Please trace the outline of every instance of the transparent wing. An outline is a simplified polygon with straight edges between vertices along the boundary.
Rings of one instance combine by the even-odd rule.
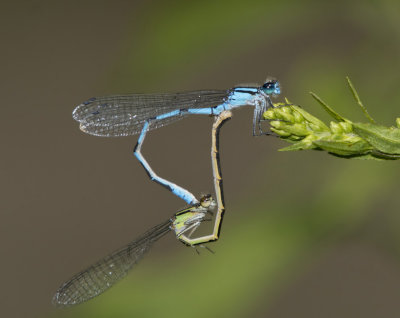
[[[73,118],[80,123],[80,129],[89,134],[108,137],[134,135],[140,132],[146,120],[153,117],[178,109],[214,107],[223,103],[229,94],[229,90],[220,90],[218,91],[196,91],[180,93],[164,94],[143,94],[117,95],[92,98],[76,107],[73,113]],[[183,117],[180,115],[151,123],[150,129],[154,129],[169,124]]]
[[[85,270],[75,275],[58,289],[53,298],[53,303],[58,306],[69,306],[79,304],[99,295],[127,275],[129,271],[143,256],[149,250],[153,243],[168,232],[171,221],[169,220],[153,228],[137,239],[126,246],[118,250],[99,261]]]

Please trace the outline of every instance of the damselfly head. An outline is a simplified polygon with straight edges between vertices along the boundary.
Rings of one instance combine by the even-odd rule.
[[[208,195],[203,195],[200,199],[200,205],[205,208],[210,209],[214,208],[216,205],[215,200],[213,198],[210,194],[206,194]]]
[[[281,91],[280,90],[280,85],[278,81],[276,80],[266,80],[266,81],[261,88],[261,89],[265,94],[270,95],[279,95]]]

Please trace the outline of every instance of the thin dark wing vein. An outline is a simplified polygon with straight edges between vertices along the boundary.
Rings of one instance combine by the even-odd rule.
[[[81,272],[75,275],[58,289],[53,299],[53,303],[58,306],[69,306],[79,304],[99,295],[123,278],[151,247],[153,243],[167,233],[170,229],[170,220],[169,220],[153,228],[137,239],[120,249],[112,253]]]
[[[80,128],[85,132],[93,135],[102,136],[124,136],[136,134],[140,132],[145,121],[150,118],[178,109],[214,107],[223,103],[227,98],[229,91],[219,90],[221,91],[197,91],[181,93],[167,94],[142,94],[120,95],[109,96],[92,98],[76,107],[73,113],[73,118],[80,123]],[[152,123],[150,129],[158,128],[180,119],[182,116],[177,116]]]

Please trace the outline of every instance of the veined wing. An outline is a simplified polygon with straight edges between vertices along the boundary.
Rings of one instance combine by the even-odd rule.
[[[133,135],[137,134],[141,131],[145,121],[150,118],[175,110],[191,108],[205,108],[217,106],[225,102],[230,90],[217,90],[209,91],[196,91],[180,93],[150,94],[115,95],[109,96],[92,98],[76,107],[73,113],[73,118],[80,123],[80,129],[89,134],[108,137]],[[150,125],[150,129],[158,128],[182,118],[182,115],[176,116],[154,122]]]
[[[102,293],[124,277],[143,256],[149,250],[153,243],[168,232],[171,221],[169,220],[153,228],[137,239],[126,246],[118,250],[99,261],[85,270],[75,275],[61,286],[57,291],[53,298],[53,303],[58,306],[72,306],[86,301]]]

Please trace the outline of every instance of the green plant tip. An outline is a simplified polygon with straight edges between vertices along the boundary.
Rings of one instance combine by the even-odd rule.
[[[328,151],[328,153],[339,157],[351,159],[382,160],[391,160],[400,159],[400,118],[396,118],[396,123],[397,127],[387,127],[377,124],[369,114],[362,102],[350,79],[346,77],[347,82],[355,100],[370,123],[355,123],[348,119],[342,116],[315,94],[311,92],[312,96],[321,106],[335,121],[330,122],[329,128],[326,124],[297,105],[291,104],[287,98],[285,103],[276,103],[263,114],[263,118],[270,121],[271,130],[283,139],[293,144],[279,150],[282,151],[291,151],[311,149]]]

